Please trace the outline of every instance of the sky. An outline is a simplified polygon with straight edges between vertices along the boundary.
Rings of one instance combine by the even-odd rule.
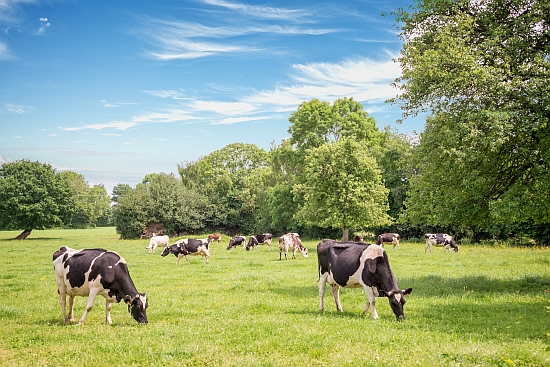
[[[0,164],[25,159],[51,164],[57,171],[71,170],[82,174],[91,186],[102,183],[109,193],[115,185],[122,183],[134,186],[150,173],[177,173],[177,164],[194,161],[232,143],[254,144],[266,150],[288,137],[289,118],[301,103],[315,98],[332,103],[339,98],[351,97],[360,102],[381,130],[388,125],[404,134],[420,133],[425,121],[420,117],[396,124],[401,115],[400,107],[384,102],[398,93],[390,85],[402,70],[396,61],[402,45],[391,12],[411,4],[414,0],[352,0],[341,2],[316,0],[293,2],[274,0],[87,1],[79,0],[0,0]]]

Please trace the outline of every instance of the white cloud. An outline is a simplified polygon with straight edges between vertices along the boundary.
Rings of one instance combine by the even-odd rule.
[[[212,125],[225,125],[238,123],[254,121],[265,120],[270,118],[267,116],[259,116],[257,117],[239,117],[225,118],[221,120],[218,122],[212,123]]]
[[[297,22],[309,15],[311,15],[311,10],[297,9],[277,8],[264,6],[248,5],[220,0],[203,0],[204,3],[221,7],[244,14],[251,17],[264,19],[292,21]]]
[[[14,104],[4,104],[4,108],[9,112],[19,114],[25,114],[33,110],[33,108],[29,106],[18,105]]]
[[[4,43],[0,42],[0,61],[4,60],[8,60],[13,58],[13,57],[10,53],[7,48],[7,45]]]

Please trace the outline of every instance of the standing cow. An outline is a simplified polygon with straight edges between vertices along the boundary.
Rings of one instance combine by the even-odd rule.
[[[293,254],[292,259],[296,259],[296,252],[299,251],[301,252],[303,257],[308,258],[308,250],[302,244],[300,237],[298,233],[287,233],[279,238],[280,260],[282,260],[282,253],[285,252],[285,260],[287,260],[287,254],[290,248],[294,249],[293,250]]]
[[[432,246],[444,246],[444,251],[446,250],[450,251],[450,248],[453,248],[454,251],[458,253],[459,249],[451,235],[438,233],[436,234],[425,234],[426,241],[425,254],[429,248],[431,254],[432,252]]]
[[[231,238],[227,247],[227,250],[229,250],[239,245],[241,245],[244,249],[246,241],[246,237],[244,236],[235,236]]]
[[[222,235],[219,233],[213,233],[208,235],[208,239],[212,241],[210,242],[217,241],[219,243],[223,242],[222,241]]]
[[[151,253],[155,251],[156,247],[157,247],[161,245],[166,248],[169,244],[169,236],[166,235],[158,236],[155,234],[153,234],[147,247],[146,248],[149,253]]]
[[[208,239],[183,239],[178,241],[174,244],[165,248],[160,256],[164,257],[172,253],[177,257],[176,265],[178,265],[181,257],[185,257],[187,261],[188,265],[191,265],[187,255],[203,255],[206,259],[206,263],[208,263],[210,256],[209,245],[211,241],[207,238]]]
[[[375,307],[375,297],[387,297],[391,307],[397,319],[401,320],[405,319],[403,308],[406,301],[404,296],[412,293],[412,287],[405,290],[400,290],[394,275],[390,267],[387,255],[381,246],[369,244],[349,242],[338,242],[331,240],[324,240],[317,245],[319,280],[320,312],[324,312],[324,296],[326,283],[332,284],[332,291],[338,312],[343,312],[339,297],[339,287],[346,287],[350,288],[363,287],[367,296],[367,303],[364,311],[365,316],[372,305],[372,319],[379,319]]]
[[[394,247],[395,249],[395,247],[399,248],[400,246],[400,237],[398,233],[383,233],[385,234],[381,234],[377,237],[377,241],[376,244],[382,247],[384,247],[385,242],[386,243],[392,243]]]
[[[83,324],[94,303],[96,296],[100,295],[106,298],[106,321],[108,325],[112,323],[110,312],[113,303],[118,303],[123,299],[128,306],[128,310],[136,321],[142,325],[148,322],[146,312],[148,305],[146,294],[138,292],[130,276],[126,262],[118,253],[101,249],[91,249],[77,250],[64,246],[53,254],[53,263],[61,306],[63,313],[63,320],[64,324],[74,321],[74,301],[76,296],[89,296],[85,311],[78,324]],[[69,314],[66,313],[66,298],[69,294]]]
[[[256,234],[249,237],[249,240],[246,246],[246,250],[255,249],[255,247],[261,244],[267,244],[269,247],[270,252],[272,248],[272,238],[273,238],[272,234],[268,233],[263,233],[265,234]]]

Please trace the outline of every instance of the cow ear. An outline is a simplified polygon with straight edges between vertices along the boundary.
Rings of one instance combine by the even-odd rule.
[[[413,292],[411,291],[414,289],[410,288],[409,288],[407,289],[404,291],[403,290],[403,295],[407,295]]]
[[[389,294],[382,290],[378,290],[378,293],[379,297],[389,297]]]
[[[124,299],[124,302],[127,304],[131,304],[132,298],[128,295],[126,295]]]

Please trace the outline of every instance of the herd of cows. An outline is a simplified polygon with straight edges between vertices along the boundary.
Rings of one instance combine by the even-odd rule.
[[[79,324],[83,324],[94,303],[96,296],[101,295],[106,299],[106,322],[111,324],[110,311],[113,303],[118,303],[123,300],[128,306],[128,311],[139,324],[148,324],[146,312],[148,305],[146,293],[139,293],[130,277],[126,261],[118,253],[102,249],[89,249],[77,250],[64,246],[53,254],[53,263],[63,316],[63,323],[74,322],[74,300],[76,296],[87,296],[88,300],[84,314],[79,320]],[[367,297],[365,315],[372,306],[372,317],[377,320],[378,316],[375,307],[375,297],[387,297],[397,320],[405,319],[403,307],[406,301],[404,296],[412,293],[412,287],[405,290],[399,289],[383,245],[391,242],[395,248],[400,246],[400,238],[398,233],[386,233],[378,236],[376,244],[366,244],[361,236],[354,237],[353,242],[339,242],[325,238],[317,245],[319,284],[320,312],[324,312],[324,296],[326,283],[330,284],[338,312],[342,311],[338,290],[342,287],[350,288],[363,287]],[[168,236],[153,235],[146,249],[150,253],[160,246],[164,247],[161,257],[173,253],[177,258],[177,263],[184,256],[189,264],[188,255],[203,255],[208,263],[210,258],[209,244],[215,241],[222,242],[222,234],[214,233],[203,239],[183,238],[170,246]],[[273,235],[267,233],[251,235],[247,244],[245,235],[230,238],[227,250],[240,246],[249,251],[261,244],[267,244],[271,251]],[[292,259],[296,259],[296,252],[300,251],[304,257],[308,257],[308,251],[302,244],[299,233],[288,233],[279,237],[280,261],[284,252],[286,260],[289,249],[293,250]],[[458,247],[452,237],[446,234],[425,234],[426,242],[425,253],[434,246],[443,246],[445,250],[453,250],[458,253]],[[67,315],[66,299],[69,295],[69,311]]]

